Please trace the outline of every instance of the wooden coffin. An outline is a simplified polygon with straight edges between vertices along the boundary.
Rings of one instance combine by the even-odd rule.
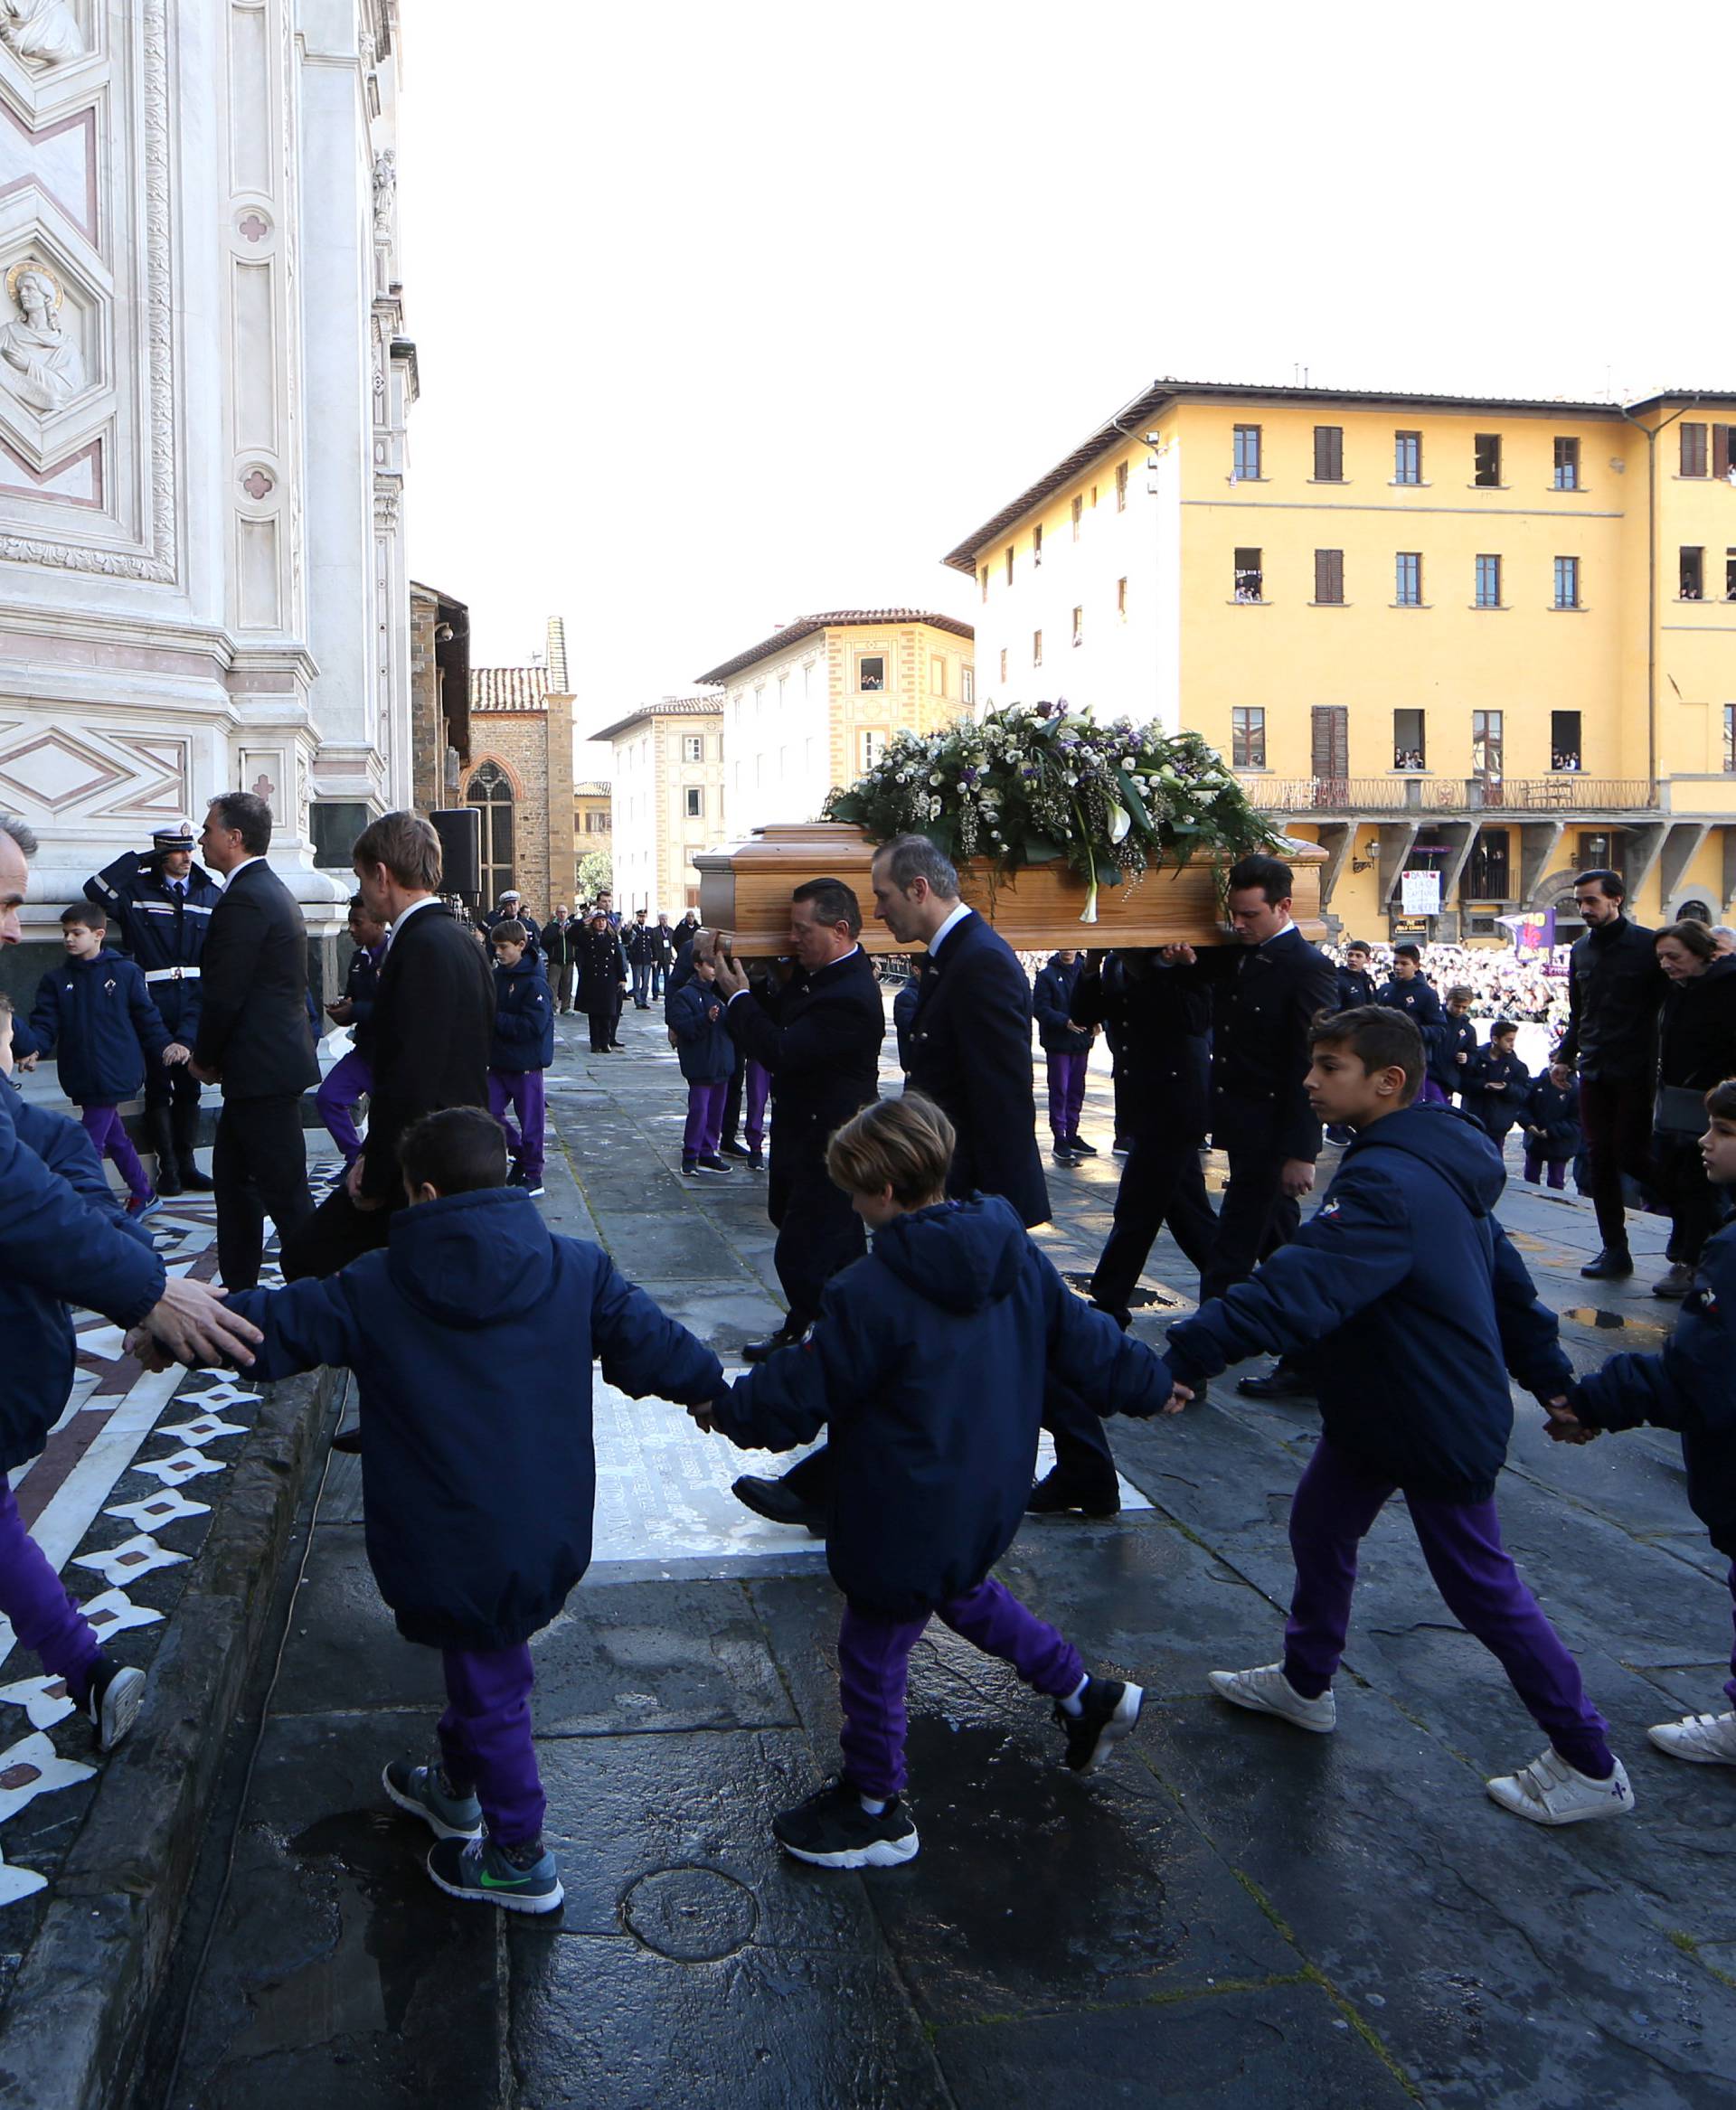
[[[1044,951],[1060,947],[1152,947],[1174,943],[1217,944],[1228,937],[1221,917],[1220,865],[1208,860],[1146,875],[1131,887],[1099,885],[1097,923],[1080,923],[1088,888],[1063,862],[1025,868],[1012,879],[997,874],[988,861],[976,858],[960,866],[961,894],[1017,950]],[[907,951],[875,918],[869,872],[875,844],[853,824],[821,823],[768,824],[743,842],[695,856],[701,877],[699,915],[705,927],[732,933],[736,951],[749,956],[787,953],[789,904],[794,889],[810,878],[835,877],[853,887],[862,909],[863,948],[873,953]],[[1326,853],[1315,844],[1287,841],[1278,851],[1296,871],[1294,918],[1310,939],[1326,935],[1320,908],[1320,875]]]

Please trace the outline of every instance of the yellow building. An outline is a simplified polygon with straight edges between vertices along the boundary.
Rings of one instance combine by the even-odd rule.
[[[610,783],[614,908],[625,916],[640,908],[677,916],[699,901],[699,876],[692,857],[723,840],[723,770],[721,698],[700,695],[668,699],[635,710],[593,735],[595,741],[612,743],[614,757]]]
[[[815,819],[829,789],[855,780],[899,729],[929,731],[969,713],[975,703],[975,644],[972,626],[948,616],[907,609],[833,611],[802,617],[699,678],[722,689],[727,825],[735,838],[765,823]]]
[[[1163,382],[1147,390],[947,556],[977,586],[977,652],[985,705],[1064,693],[1073,704],[1201,730],[1232,763],[1259,803],[1328,849],[1328,900],[1344,926],[1372,937],[1415,927],[1398,915],[1402,873],[1438,873],[1442,912],[1422,927],[1435,937],[1497,936],[1496,915],[1560,901],[1574,870],[1606,862],[1623,871],[1641,919],[1730,909],[1736,884],[1736,394],[1670,394],[1624,406]]]
[[[612,849],[612,789],[610,782],[595,778],[574,784],[573,839],[573,861],[575,878],[585,859],[593,854],[610,855]]]

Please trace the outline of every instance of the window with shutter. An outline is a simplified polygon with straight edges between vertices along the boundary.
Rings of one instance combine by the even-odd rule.
[[[1339,550],[1316,550],[1315,553],[1315,599],[1316,604],[1326,605],[1343,604],[1344,595],[1343,551]]]
[[[1712,474],[1718,477],[1728,477],[1731,468],[1731,427],[1727,424],[1715,424],[1711,427],[1712,445]]]
[[[1316,779],[1318,795],[1328,804],[1336,796],[1343,796],[1342,788],[1349,776],[1347,706],[1314,706],[1311,711],[1312,772]],[[1330,788],[1319,792],[1319,786],[1341,787],[1335,792]]]
[[[1499,487],[1502,481],[1502,442],[1500,434],[1477,434],[1474,438],[1474,484],[1479,487]]]
[[[1703,477],[1707,472],[1707,425],[1703,422],[1684,422],[1680,428],[1680,474],[1685,477]]]
[[[1314,429],[1314,477],[1316,482],[1343,482],[1343,428],[1317,425]]]

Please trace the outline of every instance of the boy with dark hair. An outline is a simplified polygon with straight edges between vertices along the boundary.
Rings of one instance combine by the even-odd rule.
[[[1524,1117],[1532,1088],[1529,1068],[1516,1054],[1517,1024],[1504,1017],[1493,1022],[1489,1044],[1473,1058],[1467,1069],[1464,1110],[1479,1122],[1499,1150],[1511,1128]]]
[[[1376,995],[1376,984],[1371,969],[1373,957],[1371,947],[1364,941],[1351,941],[1345,947],[1344,959],[1336,970],[1336,1009],[1343,1010],[1373,1003]]]
[[[829,1175],[875,1236],[873,1252],[831,1279],[808,1340],[778,1351],[695,1419],[744,1447],[794,1448],[829,1423],[827,1564],[845,1599],[839,1644],[844,1773],[772,1821],[775,1835],[792,1856],[828,1868],[892,1867],[917,1854],[918,1832],[902,1804],[908,1656],[933,1615],[1054,1700],[1068,1766],[1087,1770],[1137,1724],[1144,1694],[1137,1684],[1090,1674],[1072,1644],[1013,1597],[989,1572],[1012,1542],[1026,1506],[1049,1365],[1105,1410],[1146,1416],[1166,1409],[1174,1390],[1164,1361],[1069,1292],[1005,1199],[981,1194],[949,1201],[944,1193],[957,1139],[947,1115],[917,1093],[868,1105],[830,1138]]]
[[[137,965],[104,949],[108,918],[102,908],[80,902],[61,911],[64,964],[42,976],[28,1027],[15,1033],[15,1048],[32,1068],[41,1057],[55,1054],[61,1089],[79,1107],[82,1123],[98,1154],[112,1159],[129,1189],[128,1214],[142,1219],[161,1206],[126,1129],[118,1107],[143,1091],[146,1062],[171,1065],[187,1060],[189,1050],[171,1038]]]
[[[495,1021],[489,1073],[490,1110],[505,1132],[513,1159],[512,1182],[537,1198],[544,1192],[546,1100],[544,1073],[553,1060],[553,998],[538,956],[529,950],[527,928],[514,919],[505,919],[495,925],[488,936],[495,960]],[[509,1106],[517,1117],[517,1126],[506,1116]]]
[[[1425,1053],[1425,1074],[1419,1089],[1422,1103],[1446,1104],[1446,1093],[1432,1080],[1433,1058],[1444,1024],[1440,1001],[1422,973],[1419,947],[1406,942],[1393,947],[1392,974],[1373,998],[1375,1004],[1402,1012],[1414,1022],[1422,1038]]]
[[[1468,1070],[1478,1046],[1477,1025],[1469,1014],[1475,993],[1468,985],[1459,984],[1448,988],[1441,1027],[1428,1056],[1428,1073],[1447,1101],[1467,1090]]]
[[[1319,1020],[1312,1030],[1307,1093],[1317,1113],[1356,1132],[1318,1212],[1259,1272],[1169,1331],[1170,1364],[1178,1387],[1190,1389],[1250,1354],[1312,1349],[1324,1430],[1292,1501],[1289,1533],[1297,1576],[1281,1663],[1210,1676],[1222,1699],[1320,1734],[1336,1727],[1331,1684],[1344,1651],[1360,1543],[1393,1493],[1401,1493],[1436,1584],[1456,1618],[1495,1653],[1550,1745],[1533,1765],[1486,1784],[1503,1808],[1550,1826],[1626,1813],[1633,1794],[1573,1661],[1522,1580],[1503,1544],[1493,1495],[1514,1418],[1507,1371],[1543,1402],[1561,1398],[1572,1381],[1555,1323],[1492,1212],[1504,1183],[1500,1158],[1487,1137],[1460,1116],[1413,1105],[1425,1063],[1420,1034],[1403,1014],[1373,1006]]]
[[[555,1862],[541,1841],[545,1805],[532,1739],[530,1637],[555,1618],[590,1560],[595,1474],[589,1370],[598,1357],[606,1380],[637,1399],[654,1393],[692,1406],[717,1399],[728,1388],[716,1356],[621,1276],[597,1246],[551,1233],[525,1192],[508,1188],[501,1125],[478,1107],[431,1113],[402,1132],[397,1153],[409,1206],[393,1215],[389,1249],[367,1254],[330,1278],[232,1296],[229,1307],[264,1330],[252,1374],[272,1380],[326,1364],[353,1369],[360,1394],[365,1541],[375,1580],[406,1639],[441,1649],[449,1705],[439,1722],[439,1761],[428,1766],[390,1761],[382,1777],[386,1796],[435,1832],[428,1873],[448,1894],[530,1914],[555,1910],[564,1895]]]

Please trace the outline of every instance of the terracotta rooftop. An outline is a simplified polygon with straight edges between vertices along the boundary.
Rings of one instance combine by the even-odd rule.
[[[1366,405],[1470,411],[1505,411],[1621,421],[1625,411],[1617,402],[1445,395],[1389,391],[1367,391],[1189,381],[1164,376],[1126,405],[1060,462],[944,557],[946,565],[973,575],[979,553],[1027,513],[1064,486],[1104,453],[1129,442],[1138,450],[1143,441],[1142,426],[1178,401],[1286,402],[1346,408]],[[1628,411],[1643,411],[1667,403],[1725,403],[1736,400],[1736,396],[1708,391],[1665,391],[1628,406]]]
[[[722,699],[714,695],[696,695],[690,697],[665,697],[637,707],[623,717],[590,736],[592,739],[609,739],[636,725],[664,717],[687,718],[722,715]]]
[[[835,610],[805,617],[788,624],[765,641],[696,678],[709,683],[718,683],[807,637],[835,626],[881,626],[897,624],[920,623],[974,640],[974,626],[949,616],[910,608],[879,609]]]
[[[473,668],[469,676],[472,711],[503,711],[533,712],[546,711],[549,691],[548,669],[539,666]]]

